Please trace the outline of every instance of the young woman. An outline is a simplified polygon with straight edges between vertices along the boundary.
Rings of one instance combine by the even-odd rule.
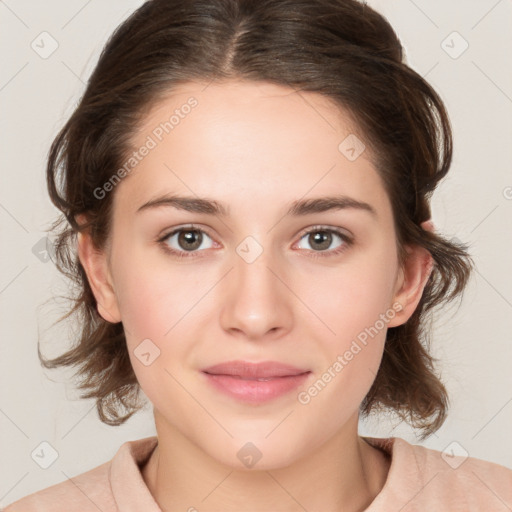
[[[110,462],[24,498],[6,508],[7,512],[28,511],[327,511],[510,510],[512,506],[512,470],[479,459],[450,456],[395,438],[359,437],[358,416],[381,410],[394,411],[427,437],[440,427],[447,413],[447,395],[425,347],[425,321],[432,310],[462,294],[472,267],[465,245],[455,245],[436,233],[430,217],[430,196],[451,165],[451,131],[445,108],[436,92],[403,62],[401,43],[385,19],[369,7],[353,0],[154,0],[147,2],[116,30],[105,48],[77,108],[52,145],[47,169],[50,197],[63,214],[57,247],[60,268],[81,287],[72,312],[77,314],[82,334],[70,350],[54,360],[42,360],[46,367],[77,364],[85,397],[95,397],[102,422],[119,426],[141,407],[140,389],[153,404],[157,436],[125,443]]]

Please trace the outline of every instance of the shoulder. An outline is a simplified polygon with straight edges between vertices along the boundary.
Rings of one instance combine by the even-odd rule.
[[[4,512],[72,512],[76,511],[85,512],[103,510],[116,510],[110,490],[109,477],[110,461],[91,470],[29,495],[5,507]]]
[[[378,439],[370,438],[371,444],[391,453],[392,457],[387,481],[383,489],[383,498],[391,495],[403,505],[402,512],[422,509],[426,507],[442,507],[451,511],[483,511],[487,512],[510,511],[512,507],[512,470],[501,465],[465,455],[455,455],[450,444],[443,452],[418,445],[413,445],[400,438]]]
[[[144,482],[140,469],[157,445],[157,436],[124,442],[111,460],[86,472],[57,484],[29,495],[5,507],[4,512],[99,512],[116,512],[129,509],[134,510],[155,511],[159,510]]]

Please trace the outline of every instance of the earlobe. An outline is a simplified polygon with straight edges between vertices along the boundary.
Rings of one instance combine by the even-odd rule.
[[[397,288],[393,302],[401,303],[402,309],[388,325],[388,327],[393,327],[404,324],[413,314],[417,306],[421,299],[425,287],[431,274],[433,267],[433,258],[429,251],[419,246],[407,247],[408,257],[406,262],[404,268],[400,270],[400,276],[397,280]]]
[[[102,318],[111,323],[117,323],[121,321],[121,318],[116,298],[108,265],[106,252],[98,251],[94,246],[91,238],[88,233],[81,232],[77,234],[78,248],[78,253],[80,261],[86,273],[88,281],[96,299],[98,312]]]

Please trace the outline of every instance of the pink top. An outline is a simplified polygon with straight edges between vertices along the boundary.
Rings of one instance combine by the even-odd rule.
[[[456,512],[512,512],[512,470],[500,465],[478,459],[443,454],[439,451],[411,444],[400,438],[378,438],[364,437],[368,442],[391,456],[391,463],[385,485],[365,512],[416,512],[420,511],[439,512],[445,511]],[[150,493],[142,477],[140,469],[148,459],[157,444],[157,436],[128,442],[122,445],[111,461],[63,482],[34,493],[8,506],[4,512],[115,512],[162,512]]]

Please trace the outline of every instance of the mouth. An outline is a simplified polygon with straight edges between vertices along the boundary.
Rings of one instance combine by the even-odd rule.
[[[230,361],[205,368],[202,372],[208,381],[217,390],[239,401],[254,403],[259,403],[272,400],[289,393],[303,383],[312,372],[309,370],[278,362],[270,361],[258,363],[253,363],[246,361]]]

